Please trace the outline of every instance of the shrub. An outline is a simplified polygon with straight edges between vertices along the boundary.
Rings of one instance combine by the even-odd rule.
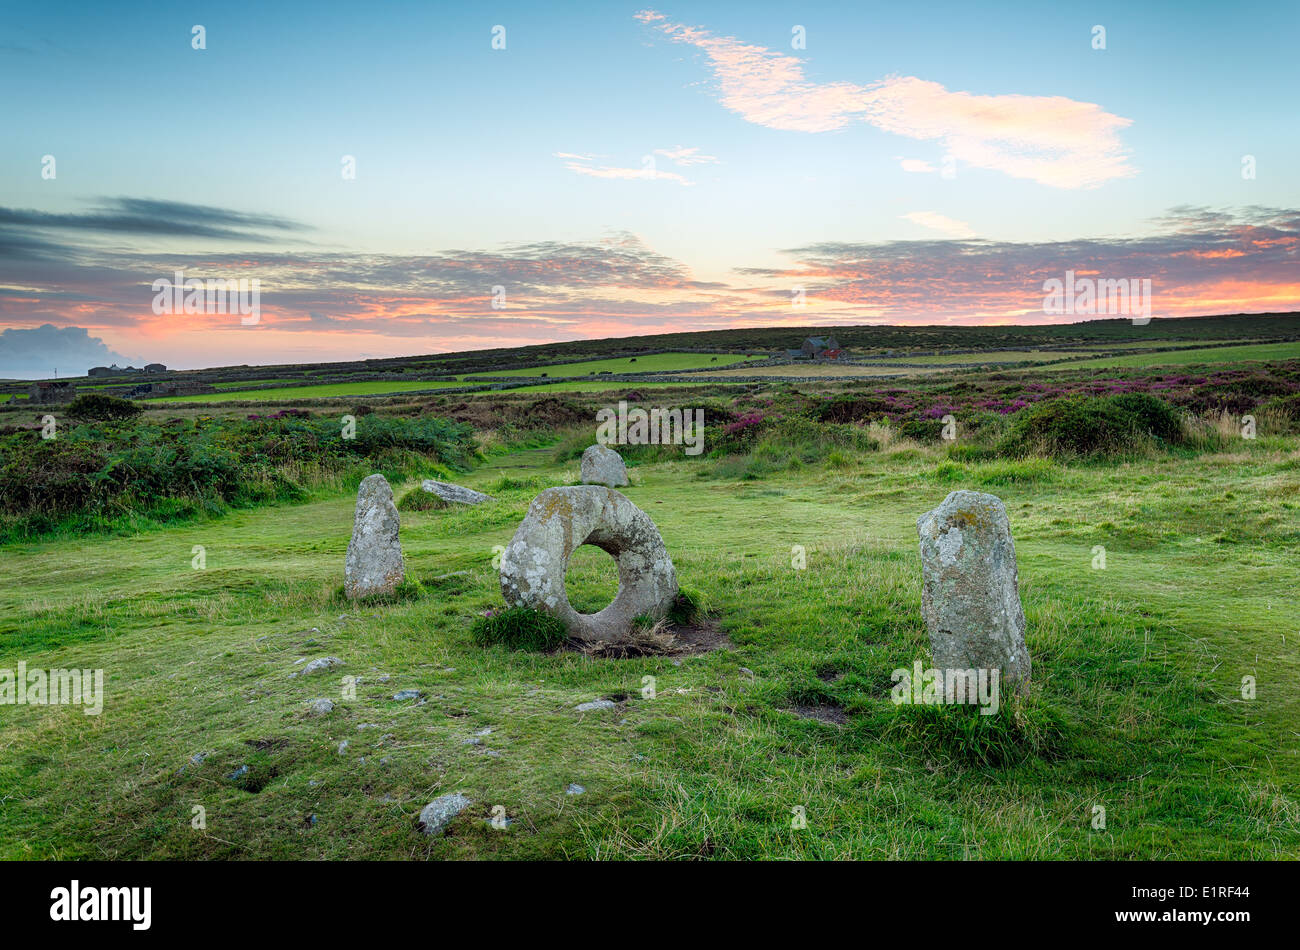
[[[1272,399],[1261,407],[1261,412],[1270,414],[1285,420],[1287,431],[1294,432],[1300,432],[1300,393]]]
[[[1169,404],[1149,394],[1133,392],[1107,396],[1079,396],[1042,402],[1023,410],[999,446],[999,451],[1005,455],[1041,454],[1062,457],[1114,456],[1138,450],[1153,442],[1167,445],[1182,444],[1186,439],[1181,414]]]
[[[531,608],[509,608],[493,611],[476,619],[471,629],[471,634],[475,642],[481,646],[498,644],[513,650],[527,650],[541,652],[555,650],[567,640],[567,631],[563,623],[554,617]]]
[[[75,419],[110,421],[130,419],[139,415],[144,410],[131,401],[112,396],[99,394],[88,394],[77,397],[68,405],[67,414]]]
[[[357,439],[344,439],[333,419],[286,416],[278,419],[172,420],[162,424],[131,419],[85,421],[50,440],[37,439],[30,430],[0,436],[0,540],[32,536],[63,525],[72,530],[100,530],[119,522],[136,526],[141,518],[171,520],[277,500],[302,500],[310,484],[355,484],[366,475],[379,470],[393,480],[441,470],[439,463],[460,464],[474,454],[470,428],[431,417],[409,420],[372,416],[358,421]]]

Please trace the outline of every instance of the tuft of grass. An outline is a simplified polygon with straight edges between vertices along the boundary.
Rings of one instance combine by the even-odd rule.
[[[432,492],[424,491],[422,487],[417,486],[404,494],[397,504],[398,511],[414,511],[418,512],[445,509],[451,505]]]
[[[501,645],[513,650],[548,652],[561,646],[567,639],[567,631],[563,623],[554,617],[531,608],[510,608],[491,612],[474,620],[471,630],[472,639],[481,646]]]
[[[698,592],[690,589],[682,588],[678,593],[667,613],[667,621],[676,626],[685,626],[696,622],[706,616],[707,612],[704,606],[703,596]]]
[[[1050,761],[1069,755],[1069,730],[1065,719],[1048,704],[1031,696],[1005,696],[997,714],[983,715],[975,705],[900,705],[893,723],[885,731],[885,737],[930,756],[945,756],[971,767],[1001,768],[1030,760]]]

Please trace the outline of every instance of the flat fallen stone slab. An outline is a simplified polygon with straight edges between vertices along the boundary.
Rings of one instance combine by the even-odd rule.
[[[422,489],[435,495],[442,500],[449,503],[465,504],[474,505],[493,500],[492,496],[458,485],[430,479],[422,480]]]

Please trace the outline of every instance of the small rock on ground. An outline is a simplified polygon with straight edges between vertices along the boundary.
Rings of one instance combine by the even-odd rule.
[[[432,837],[441,835],[454,818],[471,805],[471,800],[459,792],[441,796],[427,804],[422,810],[419,816],[419,826],[425,835]]]
[[[337,668],[343,665],[343,661],[336,657],[329,656],[316,659],[307,664],[303,669],[290,675],[297,676],[308,675],[331,669]]]

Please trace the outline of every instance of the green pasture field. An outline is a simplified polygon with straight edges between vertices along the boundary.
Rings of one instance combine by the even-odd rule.
[[[492,561],[539,490],[577,481],[577,466],[546,447],[506,452],[456,480],[495,496],[483,506],[402,512],[401,538],[411,584],[387,601],[350,603],[339,595],[355,500],[352,488],[317,492],[302,504],[269,506],[128,535],[55,538],[0,548],[0,667],[103,669],[106,695],[98,717],[73,706],[0,706],[0,858],[286,859],[609,858],[1294,859],[1300,855],[1300,606],[1300,441],[1264,435],[1209,454],[1159,453],[1126,462],[950,461],[944,450],[899,442],[808,457],[797,447],[766,446],[750,457],[685,459],[634,465],[627,495],[659,525],[683,587],[696,592],[731,647],[696,656],[603,659],[572,651],[547,655],[474,645],[470,625],[502,599]],[[915,519],[957,488],[982,488],[1004,498],[1014,534],[1034,672],[1031,693],[991,720],[890,702],[891,672],[928,659]],[[580,609],[597,610],[614,592],[613,561],[585,548],[569,567],[569,593]],[[414,823],[427,801],[454,791],[474,802],[441,838],[427,839]],[[307,659],[340,658],[339,670],[294,678]],[[576,705],[609,697],[616,709],[582,713]],[[310,700],[332,698],[333,712],[309,716]]]

